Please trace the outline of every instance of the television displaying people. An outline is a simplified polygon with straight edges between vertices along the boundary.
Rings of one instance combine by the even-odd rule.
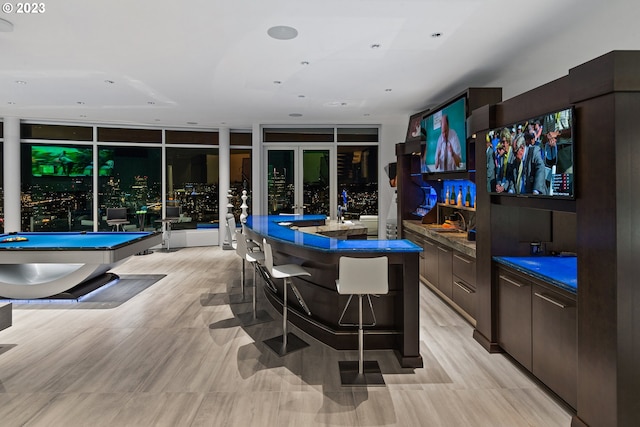
[[[424,173],[458,171],[465,171],[467,166],[466,151],[467,140],[466,135],[466,98],[460,98],[441,109],[425,116],[421,123],[421,128],[425,141],[423,145],[421,171]]]
[[[487,155],[493,150],[496,163],[490,164],[487,159],[487,177],[494,177],[495,187],[488,182],[490,193],[501,193],[549,196],[566,196],[573,197],[573,150],[572,127],[572,109],[567,109],[490,131],[487,137]]]
[[[443,113],[441,120],[441,133],[437,143],[435,159],[435,167],[436,171],[449,171],[458,169],[462,163],[461,146],[456,130],[450,129],[448,116]]]

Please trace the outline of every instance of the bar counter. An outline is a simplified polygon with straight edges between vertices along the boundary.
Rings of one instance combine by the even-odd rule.
[[[577,294],[577,258],[574,256],[543,256],[521,257],[508,257],[494,256],[494,261],[512,268],[523,273],[528,274],[542,281],[546,282],[571,293]]]
[[[289,320],[300,329],[322,342],[338,350],[357,350],[357,328],[338,326],[338,320],[349,296],[337,294],[335,282],[338,277],[338,265],[340,256],[363,257],[387,256],[389,261],[389,293],[372,299],[377,325],[365,329],[365,349],[391,349],[395,351],[401,366],[409,368],[422,367],[423,363],[419,350],[419,254],[423,249],[408,240],[345,240],[314,234],[304,233],[297,228],[324,225],[327,218],[323,215],[267,216],[249,216],[245,225],[248,237],[260,242],[265,237],[272,247],[275,265],[292,263],[299,264],[312,274],[308,277],[297,277],[293,279],[311,314],[304,310],[293,293],[289,293]],[[282,281],[274,281],[277,292],[271,291],[269,287],[264,288],[267,298],[278,311],[282,311]],[[352,303],[344,321],[357,321],[357,304]],[[369,310],[364,308],[364,323],[371,322]]]

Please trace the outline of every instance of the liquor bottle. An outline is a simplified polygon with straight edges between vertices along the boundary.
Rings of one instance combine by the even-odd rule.
[[[465,199],[465,206],[467,207],[471,207],[471,197],[470,188],[468,185],[467,187]]]
[[[457,205],[458,207],[462,207],[463,200],[462,191],[462,186],[459,186],[457,198]]]
[[[455,186],[451,186],[450,193],[450,197],[449,204],[454,205],[455,205],[456,201],[455,190]]]
[[[446,189],[445,197],[443,201],[443,203],[448,204],[449,202],[450,194],[448,186]]]

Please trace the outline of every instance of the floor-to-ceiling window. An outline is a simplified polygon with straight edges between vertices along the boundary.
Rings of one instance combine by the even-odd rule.
[[[266,205],[268,213],[304,213],[323,214],[335,217],[338,206],[346,207],[345,217],[357,219],[362,215],[378,215],[378,157],[379,129],[375,127],[317,127],[313,128],[264,128],[263,133],[263,140],[265,144],[267,176],[266,189],[267,198]]]
[[[21,124],[21,137],[32,141],[21,145],[21,228],[25,231],[66,231],[91,229],[93,218],[92,212],[93,190],[92,145],[92,127],[79,126]]]
[[[3,129],[3,122],[0,122],[0,233],[4,233],[4,196],[3,167],[4,163],[3,154],[3,141],[4,136]]]

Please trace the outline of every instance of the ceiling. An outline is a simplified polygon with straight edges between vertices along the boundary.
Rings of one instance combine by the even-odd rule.
[[[504,100],[567,74],[569,69],[612,50],[640,50],[639,18],[640,2],[633,0],[386,0],[193,0],[181,2],[162,0],[61,0],[45,2],[43,14],[0,13],[1,18],[13,24],[13,31],[0,33],[0,117],[12,116],[24,119],[202,128],[249,128],[254,124],[371,124],[406,121],[410,115],[443,102],[468,87],[502,86]],[[292,40],[277,40],[267,35],[268,28],[281,25],[294,27],[299,34]]]

